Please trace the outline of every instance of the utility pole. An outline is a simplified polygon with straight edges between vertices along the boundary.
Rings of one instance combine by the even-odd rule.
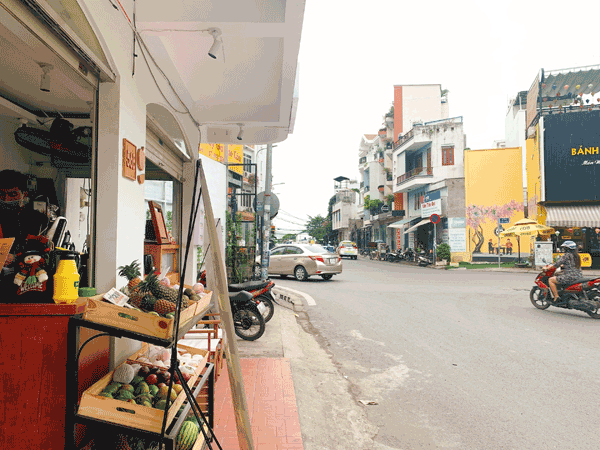
[[[265,191],[264,200],[263,219],[262,223],[263,227],[262,238],[261,273],[261,279],[268,279],[269,255],[270,229],[271,225],[270,215],[271,209],[272,170],[272,144],[267,144],[266,168],[265,173]]]

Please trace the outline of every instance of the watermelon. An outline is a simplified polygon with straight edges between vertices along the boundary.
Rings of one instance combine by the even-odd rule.
[[[190,421],[184,421],[177,435],[176,440],[176,450],[191,450],[199,434],[199,430],[198,426],[194,423]]]

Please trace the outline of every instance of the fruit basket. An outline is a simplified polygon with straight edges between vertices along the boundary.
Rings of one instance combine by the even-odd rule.
[[[78,411],[78,415],[152,432],[160,433],[164,415],[164,410],[129,402],[100,395],[112,383],[115,370],[105,376],[85,391],[82,395]],[[196,370],[187,382],[191,390],[205,366],[207,359],[207,352],[182,345],[177,345],[178,349],[194,355],[202,355]],[[186,399],[185,392],[182,390],[170,406],[167,415],[167,427],[171,424],[181,406]],[[148,344],[144,343],[139,351],[132,355],[125,364],[137,363],[137,358],[148,352]]]
[[[173,332],[175,320],[168,318],[153,315],[145,312],[127,308],[108,303],[102,300],[103,295],[98,295],[93,297],[89,297],[86,311],[83,316],[84,320],[111,326],[121,329],[159,338],[162,339],[171,339],[175,333]],[[189,300],[189,306],[181,311],[180,316],[180,329],[193,318],[207,309],[210,304],[212,296],[212,291],[207,291],[206,295],[202,297],[200,301]]]

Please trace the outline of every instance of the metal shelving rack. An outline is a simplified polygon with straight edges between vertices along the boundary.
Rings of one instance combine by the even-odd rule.
[[[202,171],[201,164],[197,165],[192,202],[193,207],[190,216],[184,263],[181,273],[181,281],[178,296],[174,327],[174,335],[172,339],[163,339],[88,321],[76,317],[69,319],[68,338],[69,350],[67,364],[67,408],[65,422],[67,432],[65,448],[76,450],[75,439],[75,424],[102,426],[116,433],[120,433],[158,440],[161,445],[165,443],[167,450],[174,450],[176,436],[187,414],[192,410],[198,422],[200,430],[209,449],[213,449],[212,443],[216,443],[217,447],[222,450],[221,446],[213,432],[214,406],[214,365],[209,363],[199,383],[193,392],[185,381],[182,386],[187,399],[187,405],[177,421],[172,424],[167,424],[168,406],[164,412],[161,433],[158,433],[79,415],[77,398],[79,357],[83,348],[90,342],[98,337],[109,336],[127,338],[172,349],[169,370],[171,375],[167,395],[169,399],[176,374],[180,381],[184,379],[179,369],[177,357],[177,344],[179,337],[188,332],[202,317],[206,311],[196,316],[180,329],[179,322],[187,263],[196,219],[202,194],[202,185],[196,199],[199,176]],[[209,380],[209,409],[207,418],[198,405],[195,397]],[[87,340],[79,347],[79,330],[82,327],[102,332]]]

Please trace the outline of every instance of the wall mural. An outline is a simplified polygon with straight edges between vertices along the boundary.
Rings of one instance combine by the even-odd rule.
[[[473,204],[467,206],[466,211],[467,225],[472,229],[474,233],[471,239],[475,245],[473,253],[482,253],[481,249],[486,241],[486,239],[492,239],[495,246],[497,242],[497,235],[485,236],[484,232],[483,223],[490,222],[494,229],[499,218],[508,218],[512,224],[512,216],[524,210],[523,204],[513,200],[501,206],[496,205],[488,206],[475,205]],[[508,226],[504,225],[505,229]]]

